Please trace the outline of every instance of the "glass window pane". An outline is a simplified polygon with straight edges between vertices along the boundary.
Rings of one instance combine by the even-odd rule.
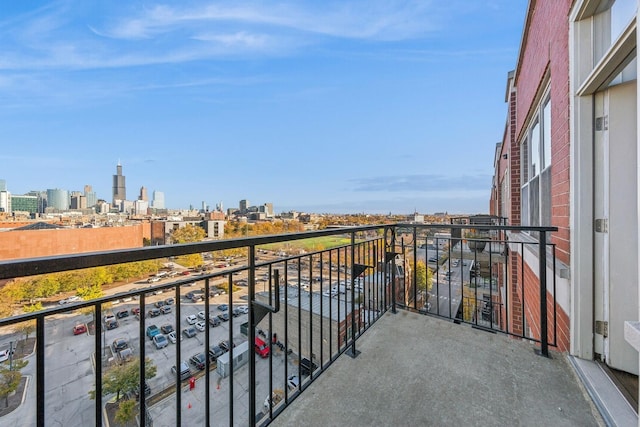
[[[543,137],[544,141],[542,159],[543,163],[542,168],[543,169],[551,165],[551,118],[550,101],[547,101],[543,109]]]
[[[616,0],[611,8],[611,40],[613,41],[617,39],[636,14],[637,4],[637,0]]]
[[[530,174],[531,178],[532,178],[538,175],[540,171],[540,126],[539,122],[533,126],[531,133],[531,150]]]
[[[528,141],[526,140],[522,143],[521,152],[521,184],[526,184],[529,179],[529,165],[528,158],[529,160],[528,145]]]

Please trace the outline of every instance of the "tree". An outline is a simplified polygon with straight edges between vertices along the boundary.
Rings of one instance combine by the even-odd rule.
[[[417,289],[424,293],[430,291],[432,287],[433,279],[433,273],[431,269],[427,267],[424,261],[418,260],[416,267],[416,281]]]
[[[174,230],[171,234],[171,238],[172,242],[180,244],[185,243],[190,243],[202,241],[205,237],[205,231],[200,227],[189,224],[185,226]]]
[[[119,423],[124,424],[131,420],[135,417],[135,408],[136,404],[131,398],[120,403],[117,411],[115,415],[115,420]]]
[[[15,328],[16,332],[22,333],[25,337],[25,341],[29,339],[29,335],[34,331],[36,326],[36,321],[34,320],[36,319],[24,322],[17,324]],[[42,309],[41,305],[39,309]],[[25,311],[27,311],[27,308],[25,308]]]
[[[78,296],[84,300],[90,300],[98,298],[104,295],[102,288],[100,284],[94,284],[78,287],[76,291],[77,296]]]
[[[22,375],[21,376],[20,370],[29,362],[22,360],[13,361],[13,365],[12,370],[4,366],[0,366],[0,397],[5,398],[5,407],[9,406],[8,400],[9,396],[12,392],[16,391],[20,383]]]
[[[103,395],[116,393],[116,400],[120,400],[122,394],[136,389],[139,385],[140,378],[139,375],[139,359],[133,359],[125,364],[115,365],[105,373],[102,385],[102,391]],[[156,376],[157,368],[149,358],[145,358],[145,378],[152,378]],[[89,394],[91,399],[95,399],[95,390],[90,390]]]
[[[189,224],[185,226],[174,230],[171,234],[171,240],[175,243],[180,244],[197,242],[202,241],[205,237],[205,231],[200,227]],[[197,253],[177,257],[177,262],[186,267],[195,267],[203,264],[203,259],[201,254]]]

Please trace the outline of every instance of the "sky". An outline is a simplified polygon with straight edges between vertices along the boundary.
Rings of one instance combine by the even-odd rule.
[[[0,5],[0,175],[13,195],[54,188],[78,191],[91,184],[98,197],[111,202],[113,179],[118,162],[122,165],[128,200],[136,199],[142,187],[164,193],[168,209],[222,205],[224,209],[237,207],[241,198],[256,206],[272,202],[275,212],[406,214],[415,212],[488,213],[495,146],[502,139],[506,121],[505,92],[508,72],[515,68],[528,0],[376,0],[148,1],[78,0],[43,1],[3,1]]]

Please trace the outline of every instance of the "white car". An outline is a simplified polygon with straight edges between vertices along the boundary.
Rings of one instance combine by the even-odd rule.
[[[239,311],[243,313],[243,314],[247,314],[249,312],[248,305],[241,305],[237,307]]]
[[[7,350],[0,350],[0,362],[3,362],[9,360],[10,352],[9,349],[5,349]],[[11,353],[12,355],[13,353],[13,352]]]
[[[197,316],[195,315],[190,315],[186,317],[186,319],[187,323],[191,325],[195,324],[198,320]]]
[[[197,313],[197,317],[202,320],[205,320],[205,311],[200,311]]]
[[[204,321],[200,321],[196,323],[195,322],[195,327],[200,331],[204,331],[206,328],[206,323]]]
[[[78,296],[72,296],[65,299],[59,301],[59,305],[62,305],[75,302],[83,300],[82,299],[82,298]]]
[[[177,335],[175,331],[171,331],[167,336],[168,340],[172,343],[175,344],[177,340]],[[182,340],[182,336],[180,336],[181,338]]]

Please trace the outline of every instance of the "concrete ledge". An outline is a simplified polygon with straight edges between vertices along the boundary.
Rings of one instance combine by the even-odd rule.
[[[607,426],[638,426],[638,415],[636,411],[630,404],[603,369],[596,362],[577,358],[569,355],[569,360],[601,415]]]

